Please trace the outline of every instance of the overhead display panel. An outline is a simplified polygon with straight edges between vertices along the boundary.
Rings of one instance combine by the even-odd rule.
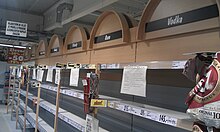
[[[61,37],[55,34],[55,35],[52,36],[50,40],[47,52],[48,52],[48,57],[53,56],[62,55],[63,51],[63,41]]]
[[[133,19],[124,14],[113,11],[104,11],[99,17],[96,21],[94,26],[93,27],[90,37],[90,41],[89,48],[94,50],[91,53],[91,63],[95,63],[124,62],[132,62],[136,60],[134,60],[135,52],[135,44],[133,38],[130,36],[134,36],[136,35],[131,34],[130,30],[137,25],[136,21]],[[122,53],[121,51],[125,51],[127,54]]]
[[[90,35],[86,32],[85,28],[81,27],[82,26],[73,25],[69,30],[66,36],[64,44],[64,49],[63,47],[64,51],[63,52],[64,54],[80,52],[85,51],[87,48],[87,43],[88,35]]]
[[[37,58],[43,58],[47,57],[47,49],[48,45],[46,40],[41,40],[39,43],[38,47],[36,51],[37,53],[36,54]]]
[[[180,1],[170,0],[162,1],[164,0],[150,0],[146,6],[142,14],[141,19],[138,26],[137,33],[137,40],[138,38],[137,47],[136,62],[150,61],[154,60],[155,61],[161,60],[166,61],[185,60],[190,56],[184,56],[183,54],[187,53],[207,51],[220,51],[219,42],[219,31],[217,30],[219,27],[219,5],[216,1],[198,0],[193,1],[189,0]]]

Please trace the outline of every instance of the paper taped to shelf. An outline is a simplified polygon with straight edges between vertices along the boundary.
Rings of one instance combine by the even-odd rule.
[[[43,78],[44,70],[40,69],[38,69],[37,72],[37,81],[38,81],[42,82]]]
[[[70,77],[70,84],[68,85],[72,86],[76,86],[77,87],[78,86],[79,74],[79,68],[71,68]]]
[[[53,77],[52,79],[53,75],[53,69],[52,68],[48,68],[47,76],[46,81],[51,82],[52,82],[52,81]]]
[[[139,96],[146,97],[146,76],[147,66],[127,66],[129,67],[125,67],[123,71],[123,75],[121,89],[120,93],[127,94]]]
[[[34,68],[32,69],[33,71],[32,79],[36,79],[36,69]]]
[[[87,114],[86,119],[86,121],[85,132],[99,132],[99,120],[98,120],[90,115]]]
[[[90,104],[92,108],[93,107],[107,107],[107,100],[96,99],[92,99]]]
[[[60,80],[60,69],[56,69],[55,80],[55,84],[59,84]]]

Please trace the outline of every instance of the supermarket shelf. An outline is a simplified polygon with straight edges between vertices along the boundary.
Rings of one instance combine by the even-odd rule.
[[[18,120],[18,122],[23,129],[24,123],[24,116],[23,115],[19,115]],[[31,129],[29,128],[34,128],[29,122],[26,118],[26,128]]]
[[[59,118],[73,127],[81,131],[84,131],[85,130],[85,126],[86,122],[85,120],[61,108],[59,108],[58,118],[59,116]],[[54,115],[55,115],[56,111],[56,106],[42,99],[41,103],[40,101],[40,106],[46,110]],[[99,131],[102,132],[106,132],[108,131],[104,129],[100,127],[99,126]]]
[[[101,70],[108,69],[123,69],[124,67],[131,66],[147,66],[149,70],[150,69],[183,69],[186,62],[185,60],[181,60],[179,61],[153,61],[141,62],[127,63],[123,63],[107,64],[101,64],[100,67]]]
[[[108,100],[108,107],[113,109],[121,111],[144,118],[154,121],[159,122],[164,124],[169,125],[191,131],[193,122],[190,117],[190,116],[185,113],[175,111],[158,107],[151,106],[149,105],[143,104],[127,101],[123,101],[120,99],[107,96],[100,95],[100,98]],[[84,100],[84,95],[82,91],[79,90],[69,89],[66,87],[62,87],[65,89],[61,89],[61,93],[68,96]],[[55,86],[46,84],[42,84],[41,86],[42,88],[56,92],[57,91]]]
[[[41,132],[52,132],[55,130],[43,120],[39,117],[38,118],[38,130]],[[27,113],[27,119],[34,128],[35,128],[36,124],[35,125],[36,119],[35,121],[36,115],[36,114],[32,112],[31,113]]]

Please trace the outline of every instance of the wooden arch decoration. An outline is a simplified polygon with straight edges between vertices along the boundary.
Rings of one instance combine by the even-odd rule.
[[[145,30],[145,26],[147,22],[149,22],[155,10],[161,1],[162,0],[149,0],[149,1],[144,10],[142,14],[141,19],[138,26],[137,34],[137,38],[138,40],[142,40],[144,38]]]
[[[30,54],[30,58],[33,59],[35,59],[37,51],[37,47],[38,46],[34,45],[32,46],[31,47]]]
[[[63,47],[63,53],[64,53],[72,52],[77,51],[75,52],[85,50],[87,49],[87,39],[88,39],[85,29],[83,27],[75,25],[73,25],[69,30],[66,36],[65,41]],[[73,38],[73,33],[76,32],[77,32],[77,29],[79,33],[80,31],[79,37],[77,38]],[[72,45],[71,48],[70,50],[68,50],[68,45],[71,45],[71,44],[75,44],[76,46],[76,47],[73,48]],[[79,46],[80,44],[80,47],[77,47]]]
[[[47,52],[48,57],[51,56],[61,55],[63,52],[63,41],[61,37],[61,36],[55,34],[51,37],[47,51]]]
[[[94,41],[96,36],[95,36],[100,25],[105,18],[112,14],[116,16],[121,26],[122,30],[122,42],[129,42],[130,40],[130,33],[128,24],[124,15],[116,12],[117,11],[110,10],[112,11],[106,11],[101,14],[96,21],[92,29],[90,37],[90,41],[89,48],[92,49],[93,47]]]
[[[37,58],[42,58],[47,57],[47,49],[48,45],[46,40],[41,40],[39,43],[38,48],[37,46],[36,54],[35,54]]]

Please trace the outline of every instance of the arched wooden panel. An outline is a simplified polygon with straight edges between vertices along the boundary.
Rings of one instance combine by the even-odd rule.
[[[219,12],[218,7],[215,0],[186,0],[182,1],[170,0],[161,0],[150,19],[145,22],[144,17],[144,12],[141,21],[144,21],[143,24],[139,24],[139,29],[138,33],[140,37],[142,41],[137,43],[137,49],[136,60],[137,62],[150,61],[157,61],[166,60],[170,61],[177,60],[185,60],[191,56],[185,56],[182,54],[191,52],[212,51],[216,51],[220,50],[219,25]]]
[[[62,55],[63,51],[63,41],[61,37],[55,34],[51,37],[49,44],[48,49],[47,48],[48,57],[53,56]]]
[[[75,25],[73,25],[69,30],[66,36],[63,48],[63,52],[64,54],[69,53],[74,53],[86,50],[87,48],[87,38],[88,40],[87,35],[85,29],[83,27]]]
[[[48,45],[46,40],[41,40],[39,43],[38,48],[37,46],[37,51],[36,56],[39,60],[39,58],[43,58],[47,57],[47,51]]]
[[[219,14],[218,7],[215,0],[192,0],[194,1],[188,0],[181,1],[171,0],[166,0],[162,1],[158,0],[151,0],[147,5],[142,15],[141,21],[140,22],[138,28],[137,38],[140,40],[156,39],[157,38],[169,36],[173,35],[182,34],[199,31],[211,29],[220,27],[219,26]]]
[[[126,42],[127,44],[130,40],[130,32],[128,23],[124,15],[116,12],[114,11],[104,11],[106,12],[102,13],[96,21],[91,33],[90,37],[90,41],[89,48],[92,49],[100,48],[109,46],[116,45]]]
[[[136,31],[138,31],[137,35],[137,39],[142,40],[144,36],[145,32],[145,28],[146,22],[147,24],[150,20],[155,10],[159,4],[161,0],[149,0],[149,1],[144,10],[142,14],[141,19],[138,26],[138,30]]]
[[[30,52],[30,56],[31,60],[35,59],[36,57],[37,51],[37,47],[38,46],[35,45],[31,46]]]

